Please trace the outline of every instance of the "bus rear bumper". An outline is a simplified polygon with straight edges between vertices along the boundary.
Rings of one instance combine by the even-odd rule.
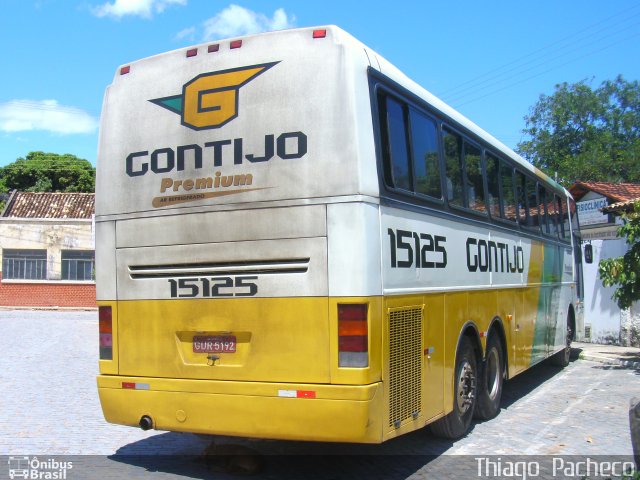
[[[371,443],[382,442],[383,395],[381,383],[359,386],[295,384],[169,379],[99,375],[97,379],[99,395],[105,419],[111,423],[138,427],[142,416],[152,417],[153,429],[245,437],[296,440]]]

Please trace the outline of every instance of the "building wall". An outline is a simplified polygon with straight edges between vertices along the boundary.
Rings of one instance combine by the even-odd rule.
[[[615,287],[604,287],[598,273],[598,265],[600,260],[622,256],[626,251],[626,242],[621,239],[613,240],[593,240],[587,241],[592,245],[593,253],[593,264],[584,263],[583,267],[584,275],[583,274],[585,296],[584,301],[584,320],[586,325],[591,327],[591,339],[592,343],[613,344],[620,344],[621,322],[621,310],[612,298]]]
[[[95,307],[95,283],[91,281],[62,281],[62,250],[95,250],[92,220],[40,219],[2,218],[0,222],[0,265],[2,265],[2,249],[47,249],[47,280],[26,280],[4,279],[0,270],[0,306],[67,307]]]
[[[0,276],[0,306],[13,307],[63,307],[96,308],[96,294],[95,283],[84,282],[40,281],[29,281],[3,280]]]
[[[640,346],[640,304],[636,303],[630,309],[621,310],[612,298],[616,287],[604,287],[599,276],[598,265],[601,260],[623,256],[629,248],[624,239],[617,238],[617,229],[622,223],[622,218],[604,215],[596,211],[590,211],[588,217],[596,218],[600,217],[599,222],[585,225],[581,223],[581,231],[583,248],[586,243],[592,244],[593,254],[593,264],[583,263],[584,299],[584,318],[585,326],[591,329],[590,341],[594,343],[609,344],[619,344],[629,346]],[[589,192],[582,197],[580,201],[595,201],[603,196],[595,192]]]

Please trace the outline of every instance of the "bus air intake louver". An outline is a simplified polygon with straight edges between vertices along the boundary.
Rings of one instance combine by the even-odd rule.
[[[389,310],[389,317],[389,427],[399,428],[404,420],[418,417],[421,408],[422,398],[422,328],[423,306]]]

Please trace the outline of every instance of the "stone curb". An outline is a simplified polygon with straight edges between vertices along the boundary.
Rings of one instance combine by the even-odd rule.
[[[640,369],[640,361],[624,360],[607,357],[604,356],[586,353],[583,351],[578,355],[578,359],[592,361],[608,365],[615,366],[620,366],[624,368],[635,369]]]

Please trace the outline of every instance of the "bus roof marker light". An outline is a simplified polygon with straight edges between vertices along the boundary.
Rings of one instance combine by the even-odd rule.
[[[233,49],[241,48],[242,46],[242,40],[235,40],[230,42],[230,48]]]
[[[126,65],[128,66],[125,66],[121,67],[120,71],[120,75],[124,75],[129,73],[130,71],[130,66]]]
[[[193,49],[187,50],[186,55],[187,58],[196,56],[198,52],[197,48],[195,48]]]
[[[313,38],[316,39],[321,38],[325,38],[327,33],[327,30],[325,29],[318,29],[313,31]]]
[[[209,53],[214,53],[219,51],[219,44],[213,44],[208,46],[207,51]]]

